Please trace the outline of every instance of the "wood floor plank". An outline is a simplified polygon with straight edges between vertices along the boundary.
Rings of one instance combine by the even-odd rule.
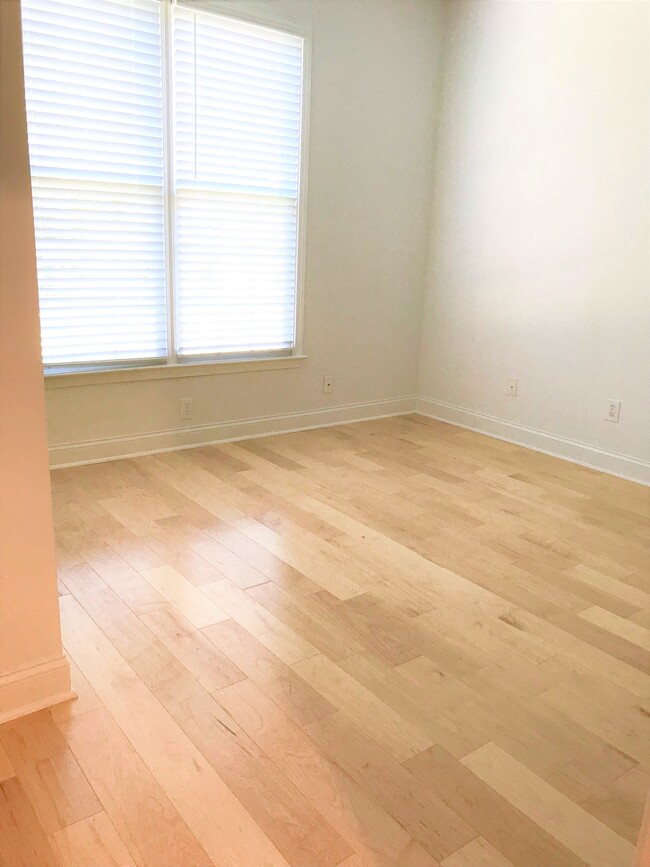
[[[487,744],[462,759],[462,763],[537,824],[575,853],[587,858],[591,867],[628,867],[632,860],[635,849],[632,845],[526,768],[494,744]]]
[[[306,859],[315,867],[332,867],[349,849],[313,806],[311,799],[304,799],[290,779],[280,771],[228,714],[182,667],[172,665],[143,637],[140,654],[131,661],[138,675],[231,791],[292,867],[300,867]],[[122,640],[117,636],[118,648]]]
[[[172,607],[164,607],[139,617],[145,624],[198,681],[204,688],[210,692],[243,679],[247,676],[208,640],[200,631],[196,629]]]
[[[372,692],[323,655],[318,655],[294,664],[294,670],[338,709],[346,713],[368,736],[372,738],[400,762],[431,746],[430,738],[392,709]]]
[[[650,857],[650,793],[649,793],[645,809],[642,825],[640,831],[636,850],[635,854],[634,867],[645,867]]]
[[[562,611],[551,618],[553,623],[560,626],[565,632],[598,649],[605,652],[608,656],[640,671],[645,674],[650,671],[650,651],[608,629],[580,616],[581,612],[575,612]]]
[[[98,796],[106,813],[137,867],[148,867],[152,864],[161,867],[211,867],[212,863],[142,759],[106,709],[98,709],[76,718],[67,726],[66,739]],[[93,856],[92,847],[88,853]]]
[[[146,628],[106,588],[102,588],[95,579],[95,595],[89,596],[88,589],[77,580],[71,582],[75,592],[85,603],[116,647],[126,655],[142,683],[148,687],[166,710],[245,808],[292,865],[300,863],[307,854],[316,867],[331,867],[346,850],[342,842],[315,811],[309,802],[302,799],[289,780],[283,777],[266,757],[228,717],[188,671],[151,636]],[[97,605],[97,596],[104,596],[104,601]]]
[[[211,527],[206,531],[216,538],[245,561],[254,567],[279,586],[297,596],[307,595],[318,591],[322,589],[320,585],[292,566],[285,562],[249,537],[226,524],[222,524],[219,528]]]
[[[10,778],[17,774],[5,749],[0,741],[0,782]]]
[[[580,617],[615,634],[624,639],[650,652],[650,630],[599,607],[595,606],[580,613]]]
[[[341,768],[338,762],[329,758],[305,732],[251,681],[245,681],[219,691],[218,700],[277,765],[295,784],[368,865],[380,867],[433,867],[437,863],[369,793]]]
[[[389,665],[394,666],[412,659],[424,651],[422,644],[411,640],[413,630],[407,630],[405,620],[398,612],[386,605],[381,606],[381,601],[371,593],[361,594],[348,600],[341,601],[326,591],[319,591],[315,595],[323,606],[330,608],[338,619],[342,619],[353,629],[359,641],[363,643],[364,647]]]
[[[135,863],[105,812],[101,812],[93,816],[50,835],[50,843],[61,867],[136,867]]]
[[[650,607],[639,611],[634,614],[629,616],[628,619],[632,622],[644,627],[646,629],[650,630]]]
[[[450,605],[417,617],[417,622],[445,637],[455,644],[465,644],[490,659],[496,659],[507,667],[511,664],[514,669],[523,659],[537,665],[555,655],[555,651],[537,640],[531,635],[509,627],[507,614],[502,614],[500,618],[474,611],[468,611],[461,606]]]
[[[274,654],[289,664],[317,655],[318,650],[307,638],[301,635],[258,603],[251,597],[227,579],[223,580],[202,586],[201,591],[210,599],[214,600],[229,616],[252,634]]]
[[[408,761],[404,765],[422,784],[427,786],[452,809],[457,813],[497,850],[518,867],[585,867],[587,862],[573,853],[538,824],[522,812],[508,799],[504,797],[439,746],[435,746]]]
[[[0,782],[0,867],[61,867],[35,814],[31,803],[18,778],[13,777]]]
[[[465,696],[457,702],[446,692],[447,700],[443,702],[440,689],[436,695],[435,688],[424,688],[419,678],[409,677],[410,668],[398,666],[391,669],[371,654],[358,654],[340,662],[340,666],[349,674],[402,717],[407,720],[432,744],[439,743],[454,755],[462,756],[489,740],[489,735],[478,721],[479,713],[467,714],[467,701]],[[428,672],[436,679],[445,677],[440,671],[431,665]]]
[[[101,805],[48,711],[42,711],[0,726],[0,738],[24,790],[29,798],[40,823],[47,835],[101,811]]]
[[[158,521],[158,531],[146,538],[147,545],[158,554],[160,561],[154,565],[170,565],[176,569],[195,585],[199,585],[224,578],[221,572],[209,563],[187,544],[188,540],[184,534],[177,533],[168,525],[172,519]],[[196,532],[200,532],[197,528],[193,528]]]
[[[506,615],[511,622],[516,621],[518,629],[531,633],[575,661],[578,665],[603,674],[607,679],[640,697],[646,697],[650,689],[650,674],[633,667],[597,647],[562,629],[560,625],[548,622],[542,618],[519,609]]]
[[[320,584],[322,588],[329,589],[342,599],[356,594],[366,580],[360,569],[352,567],[346,559],[337,555],[336,550],[313,534],[297,529],[290,533],[278,533],[248,515],[256,511],[253,500],[221,483],[208,473],[196,470],[189,479],[187,473],[178,474],[170,473],[159,465],[154,468],[173,487],[186,493],[201,507],[237,529],[268,552],[303,574]],[[335,562],[337,569],[331,569]]]
[[[215,863],[238,867],[242,863],[258,863],[264,867],[286,867],[287,863],[209,764],[93,622],[72,597],[64,597],[61,609],[66,645],[75,660],[119,725],[135,746],[145,762],[202,846]],[[133,713],[133,707],[138,707],[138,713]]]
[[[197,629],[228,619],[228,615],[212,601],[208,598],[179,572],[171,566],[166,565],[161,567],[145,570],[140,574]]]
[[[206,628],[202,633],[233,662],[254,683],[294,720],[299,725],[307,724],[335,712],[336,708],[245,629],[232,619]]]
[[[626,772],[619,780],[607,783],[600,781],[593,765],[586,767],[583,762],[575,761],[549,777],[547,781],[556,789],[568,797],[604,824],[633,844],[636,843],[643,812],[642,801],[650,786],[650,771],[636,764],[632,771],[638,770],[643,781],[642,791],[628,790],[626,786],[626,780],[631,771]]]
[[[110,546],[102,543],[101,545],[94,544],[81,547],[83,562],[95,570],[102,578],[133,611],[137,613],[148,611],[165,604],[165,598],[128,563],[124,559],[114,552]]]
[[[486,743],[492,740],[511,750],[528,766],[545,776],[567,763],[573,756],[574,745],[553,737],[553,729],[547,720],[536,717],[526,702],[516,701],[507,693],[501,693],[495,689],[489,690],[487,696],[466,686],[464,682],[449,675],[422,656],[399,667],[398,671],[413,683],[411,687],[426,695],[432,706],[441,708],[441,713],[452,721],[466,737],[478,743]]]
[[[360,859],[358,855],[354,854],[347,858],[338,865],[338,867],[367,867],[367,864]]]
[[[320,589],[319,585],[311,581],[304,575],[232,526],[212,515],[209,521],[202,528],[208,536],[216,540],[225,548],[231,551],[246,563],[264,575],[267,580],[272,580],[295,593],[299,594],[313,592]]]
[[[321,601],[316,594],[295,599],[272,582],[268,582],[250,589],[247,595],[284,622],[298,633],[308,638],[309,642],[320,651],[334,660],[346,657],[364,650],[365,646],[360,639],[357,632]]]
[[[156,520],[171,516],[175,513],[159,498],[151,492],[136,488],[127,488],[115,497],[99,500],[100,504],[113,516],[136,535],[146,536],[154,529]]]
[[[435,794],[412,778],[404,768],[372,741],[368,739],[341,714],[336,714],[308,726],[307,730],[336,762],[380,803],[434,858],[443,859],[477,836],[477,832]]]
[[[456,852],[443,861],[441,867],[512,867],[512,862],[507,859],[495,849],[482,837],[471,841]]]
[[[594,683],[594,678],[576,678],[571,682],[561,684],[548,690],[540,696],[539,703],[544,703],[561,712],[564,716],[640,762],[650,763],[650,697],[644,702],[605,683],[600,693],[596,694],[589,685]]]
[[[569,569],[570,574],[582,583],[587,584],[600,592],[605,593],[626,603],[634,609],[650,608],[650,594],[638,589],[634,585],[607,575],[581,563]]]
[[[200,585],[224,578],[228,578],[239,587],[243,589],[268,581],[268,577],[262,572],[242,559],[209,534],[192,526],[184,518],[175,517],[157,522],[161,531],[155,536],[158,540],[166,543],[175,539],[185,544],[191,553],[197,555],[213,569],[214,575],[198,573],[195,583]]]

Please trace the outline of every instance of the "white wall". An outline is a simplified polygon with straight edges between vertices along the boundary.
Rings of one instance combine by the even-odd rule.
[[[36,264],[24,95],[19,0],[5,0],[0,3],[0,537],[0,723],[73,697],[68,663],[62,653],[45,421],[45,407],[41,365]]]
[[[426,412],[650,481],[649,160],[649,3],[624,0],[613,2],[515,2],[453,0],[448,7],[434,185],[433,226],[421,358],[420,407]],[[619,424],[604,420],[609,398],[623,402]],[[506,397],[506,382],[511,376],[520,380],[517,399]],[[632,457],[637,465],[603,454],[601,450]],[[550,438],[513,427],[511,423],[554,435]],[[561,441],[564,437],[600,451]]]
[[[426,269],[432,180],[434,121],[442,5],[438,0],[280,0],[254,4],[231,0],[229,9],[256,7],[310,22],[313,31],[304,352],[309,357],[298,369],[48,389],[49,436],[54,463],[130,452],[268,429],[268,425],[219,428],[220,423],[262,416],[305,412],[350,404],[372,404],[347,411],[349,416],[408,408],[403,398],[416,393],[420,316]],[[194,419],[182,424],[179,419],[179,398],[194,396]],[[282,424],[296,426],[340,417],[328,414],[299,417]],[[335,386],[331,395],[322,395],[322,377],[332,374]],[[142,437],[146,432],[173,431],[161,436]],[[91,441],[85,448],[74,444]]]

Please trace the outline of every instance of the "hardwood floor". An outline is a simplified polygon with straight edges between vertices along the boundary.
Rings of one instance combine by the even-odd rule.
[[[631,867],[650,778],[650,489],[415,415],[56,471],[53,480],[63,632],[79,700],[0,726],[0,864],[4,867],[564,867]]]

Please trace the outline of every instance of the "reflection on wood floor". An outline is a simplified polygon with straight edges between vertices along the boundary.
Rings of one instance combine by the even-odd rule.
[[[6,867],[336,867],[630,867],[650,777],[650,492],[647,488],[414,415],[56,471],[53,480],[64,642],[79,700],[0,727],[0,864]]]

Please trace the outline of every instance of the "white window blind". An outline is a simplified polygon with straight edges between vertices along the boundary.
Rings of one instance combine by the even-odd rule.
[[[179,357],[289,351],[294,346],[297,254],[297,222],[302,94],[302,38],[175,5],[172,14],[174,135],[175,292],[178,353]]]
[[[68,365],[153,359],[167,356],[165,255],[164,250],[161,40],[160,3],[148,0],[23,0],[23,28],[28,125],[35,219],[43,358],[45,365]]]
[[[303,38],[165,0],[22,0],[27,111],[35,215],[43,355],[46,369],[192,361],[203,359],[291,354],[296,344],[299,191],[303,74]]]

